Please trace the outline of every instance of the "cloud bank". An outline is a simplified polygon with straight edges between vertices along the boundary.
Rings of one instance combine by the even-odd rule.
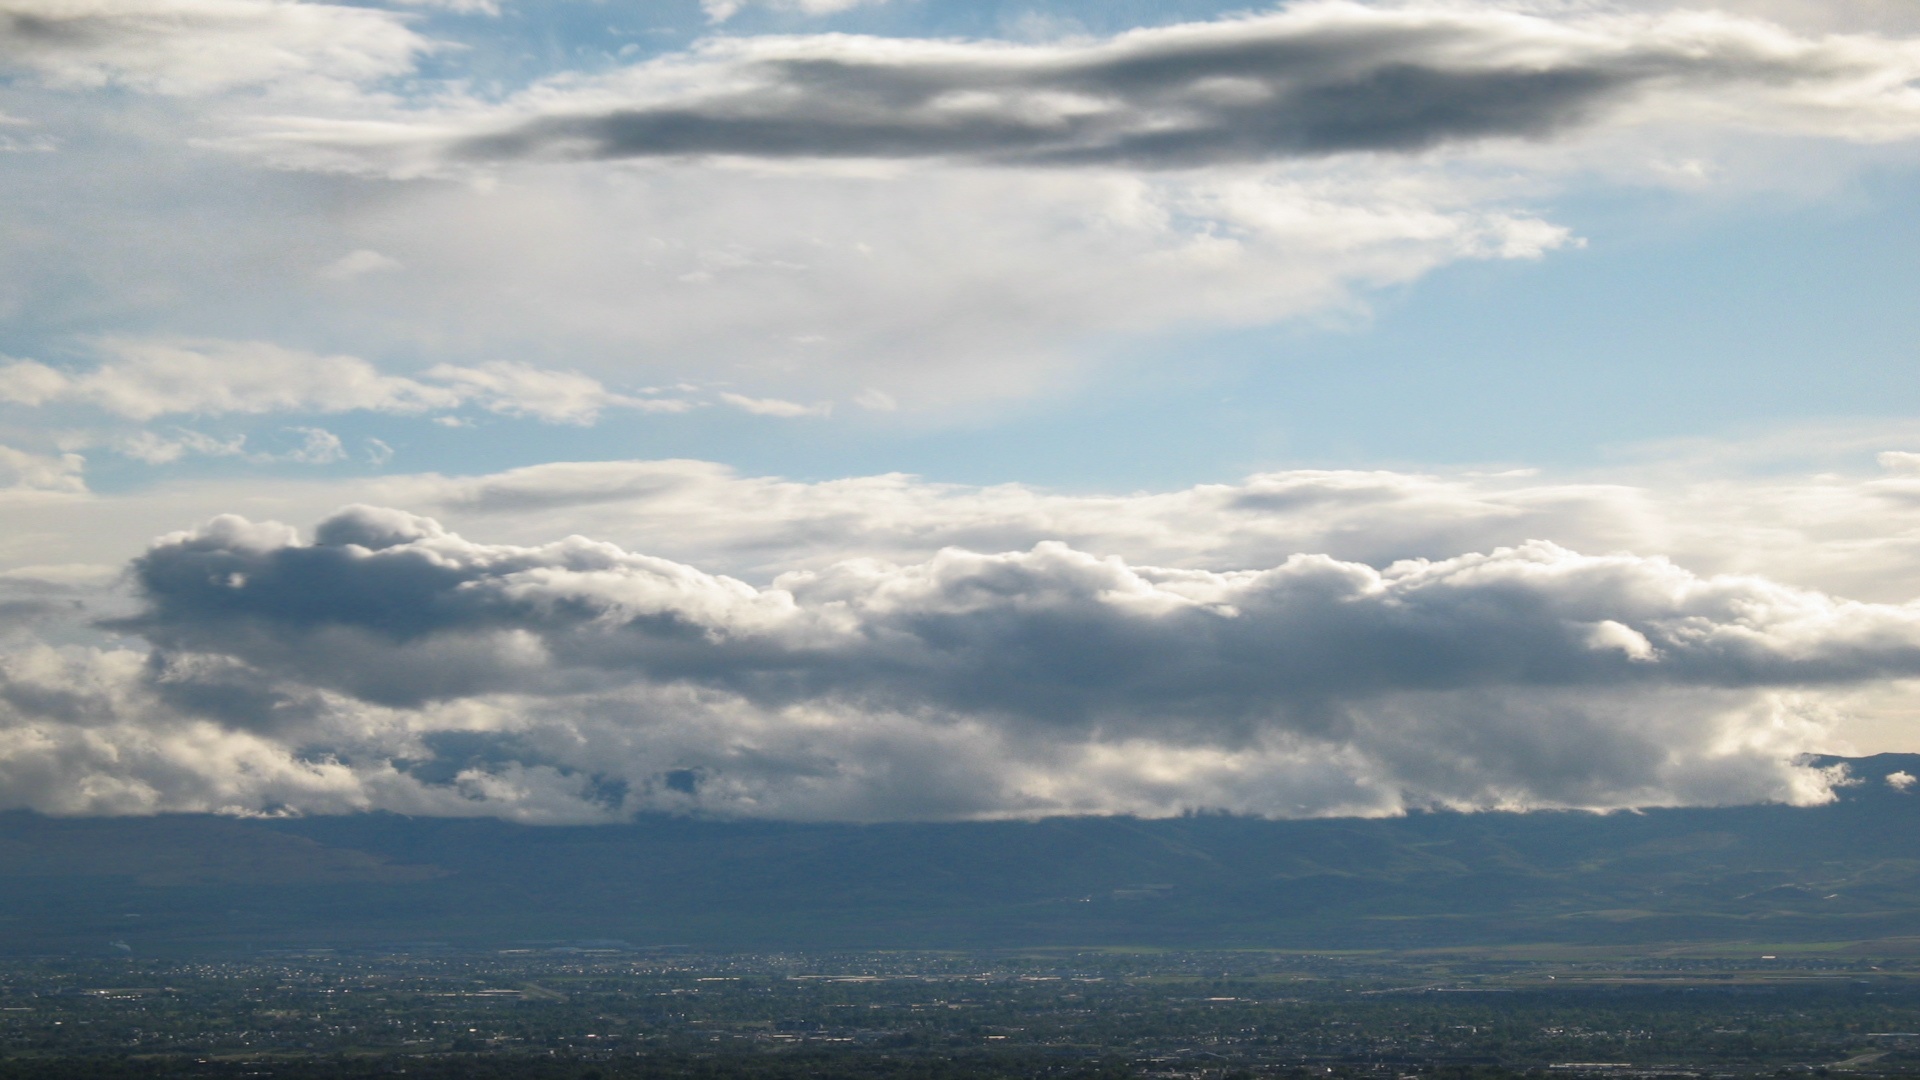
[[[644,809],[854,821],[1216,809],[1282,816],[1395,813],[1411,808],[1613,807],[1764,800],[1819,802],[1840,777],[1795,763],[1831,723],[1827,693],[1920,675],[1920,609],[1849,601],[1751,576],[1692,574],[1659,557],[1583,555],[1545,541],[1382,566],[1305,554],[1262,568],[1210,570],[1147,565],[1051,542],[994,554],[949,547],[913,562],[854,557],[781,574],[760,585],[578,536],[534,546],[478,543],[405,511],[358,506],[324,519],[308,542],[289,527],[228,516],[158,541],[131,566],[140,603],[111,626],[151,649],[26,645],[7,652],[0,692],[0,790],[12,804],[64,812],[404,810],[550,820],[609,820]]]

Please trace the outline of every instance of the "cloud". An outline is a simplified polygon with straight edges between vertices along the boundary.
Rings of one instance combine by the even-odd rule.
[[[1441,559],[1547,537],[1578,550],[1660,552],[1700,572],[1752,574],[1855,597],[1903,603],[1920,593],[1920,479],[1904,473],[1798,475],[1768,459],[1764,478],[1700,466],[1679,477],[1661,468],[1551,478],[1526,469],[1501,472],[1296,469],[1256,474],[1237,481],[1129,494],[1071,493],[1014,483],[983,486],[935,482],[897,473],[805,482],[741,473],[710,461],[556,462],[474,477],[396,476],[378,488],[316,490],[308,503],[314,516],[347,499],[376,499],[431,512],[468,532],[527,543],[570,532],[632,539],[663,555],[762,582],[790,568],[816,568],[857,556],[912,563],[947,547],[998,551],[1024,549],[1049,538],[1141,563],[1218,571],[1279,563],[1295,552],[1312,551],[1380,567],[1409,558]],[[1821,434],[1804,430],[1786,437],[1797,451],[1816,444]],[[1855,455],[1872,459],[1871,439]]]
[[[547,422],[586,425],[596,422],[600,410],[614,406],[646,412],[683,412],[693,407],[690,401],[678,398],[634,397],[611,393],[599,381],[577,373],[537,369],[523,364],[496,362],[470,367],[440,364],[427,372],[425,377],[447,385],[463,398],[477,402],[487,410],[504,415],[533,417]]]
[[[282,459],[305,464],[328,464],[345,459],[346,453],[340,439],[332,433],[322,428],[300,427],[289,430],[300,437],[300,446],[282,455]]]
[[[410,183],[357,208],[345,231],[407,265],[407,272],[382,275],[336,317],[331,295],[314,305],[331,314],[305,338],[328,341],[351,332],[402,355],[515,357],[580,370],[611,385],[692,380],[807,405],[879,389],[909,415],[1055,391],[1086,373],[1090,351],[1170,328],[1265,322],[1330,309],[1352,311],[1355,290],[1404,282],[1457,260],[1536,258],[1577,241],[1568,231],[1515,204],[1518,196],[1433,175],[1388,177],[1329,163],[1292,175],[1178,178],[996,170],[936,170],[910,176],[757,175],[727,168],[670,168],[638,175],[621,166],[503,168],[490,188]],[[286,288],[310,289],[314,262],[301,262]],[[221,310],[224,298],[196,295],[192,307]]]
[[[248,450],[248,436],[237,435],[222,439],[185,428],[175,428],[170,436],[150,431],[138,431],[114,440],[111,445],[120,453],[151,465],[170,464],[188,456],[236,458],[259,464],[283,462],[319,465],[331,464],[346,458],[344,446],[336,435],[322,428],[310,427],[285,428],[282,434],[297,436],[297,446],[278,452]]]
[[[114,449],[127,456],[152,465],[169,464],[190,455],[217,457],[238,457],[247,455],[245,435],[222,439],[185,428],[176,428],[170,436],[146,430],[134,432],[114,442]]]
[[[358,249],[328,264],[319,271],[319,276],[328,280],[345,281],[371,274],[389,272],[403,268],[402,264],[396,260],[370,249]]]
[[[1693,481],[1675,488],[1506,474],[1294,471],[1164,492],[1108,496],[930,483],[899,475],[804,483],[741,475],[707,462],[565,463],[467,479],[417,475],[340,482],[178,486],[161,493],[23,502],[1,552],[15,565],[112,561],[95,536],[134,537],[199,505],[309,506],[357,491],[458,519],[461,533],[415,513],[361,507],[326,517],[312,535],[230,516],[158,541],[132,565],[138,596],[88,593],[83,613],[50,592],[19,592],[0,662],[40,672],[1,694],[0,731],[66,748],[83,716],[95,751],[17,751],[50,771],[0,798],[45,809],[387,809],[553,821],[606,821],[642,809],[818,819],[883,820],[1216,809],[1285,816],[1394,813],[1415,807],[1605,807],[1821,799],[1837,777],[1795,763],[1879,726],[1904,739],[1920,674],[1920,554],[1911,543],[1920,485],[1910,474]],[[258,777],[215,775],[234,759],[217,756],[170,781],[162,767],[205,743],[273,755]],[[180,731],[177,756],[142,756]],[[1837,587],[1864,589],[1879,602],[1837,599]]]
[[[356,6],[277,0],[0,0],[0,68],[61,88],[119,87],[171,95],[205,94],[240,87],[280,84],[360,83],[406,73],[432,46],[394,13]]]
[[[831,414],[831,403],[819,403],[811,406],[778,399],[766,398],[755,398],[730,392],[721,392],[718,396],[721,401],[743,411],[757,415],[792,418],[807,416],[822,416]]]
[[[458,641],[523,650],[534,637],[542,664],[720,686],[782,703],[820,696],[1017,715],[1030,724],[1227,723],[1392,691],[1632,683],[1746,688],[1920,675],[1920,612],[1903,606],[1852,604],[1750,578],[1698,578],[1659,558],[1581,556],[1547,543],[1377,569],[1320,556],[1297,556],[1270,570],[1221,572],[1137,567],[1048,541],[1027,552],[987,555],[950,549],[917,566],[855,561],[779,577],[766,589],[579,538],[530,549],[472,544],[423,517],[358,507],[322,522],[313,544],[300,544],[286,527],[222,517],[204,531],[168,537],[134,567],[151,610],[133,625],[166,648],[217,652],[278,667],[298,665],[334,688],[409,703],[474,692],[502,673],[409,672],[407,663],[343,663],[312,650],[313,641],[357,639],[397,652]]]
[[[49,493],[77,494],[86,492],[84,476],[84,458],[77,454],[69,453],[53,456],[36,454],[0,445],[0,493],[44,492]]]
[[[869,411],[884,412],[891,412],[898,409],[898,401],[890,394],[876,388],[864,388],[853,397],[853,403]]]
[[[99,346],[112,359],[88,372],[71,373],[34,361],[17,360],[0,367],[0,400],[33,407],[78,403],[136,421],[181,414],[202,415],[365,411],[410,414],[474,406],[502,415],[531,417],[550,423],[593,424],[602,409],[616,407],[649,412],[681,412],[693,406],[679,398],[628,396],[611,392],[597,380],[572,372],[546,370],[512,362],[491,362],[472,367],[438,364],[418,379],[384,374],[368,362],[352,356],[323,356],[262,342],[202,341],[150,341],[110,339]],[[151,462],[173,460],[183,452],[216,453],[211,443],[133,436],[131,453]]]
[[[1699,577],[1658,558],[1582,555],[1545,542],[1383,568],[1306,554],[1263,569],[1204,571],[1142,566],[1053,543],[993,555],[950,548],[913,564],[859,558],[781,575],[763,587],[579,537],[533,546],[478,544],[407,512],[356,506],[323,521],[307,543],[288,527],[229,517],[161,539],[133,565],[144,608],[117,625],[154,643],[142,666],[124,662],[116,715],[146,712],[304,762],[337,765],[355,781],[312,805],[417,806],[545,820],[598,820],[644,808],[856,820],[1223,809],[1285,816],[1397,812],[1410,807],[1618,806],[1753,800],[1820,801],[1836,777],[1794,763],[1833,723],[1823,690],[1920,675],[1920,615],[1910,606],[1854,603],[1752,577]]]
[[[88,372],[72,374],[32,361],[17,361],[0,369],[0,399],[30,406],[63,403],[84,404],[137,421],[172,414],[252,414],[283,411],[338,412],[360,410],[415,412],[458,405],[456,394],[406,378],[382,374],[368,362],[349,356],[320,356],[261,342],[199,341],[167,342],[113,339],[100,345],[111,360]]]
[[[377,360],[399,356],[475,369],[495,357],[580,371],[609,385],[688,378],[737,387],[753,371],[752,396],[808,403],[880,390],[909,415],[1059,391],[1141,338],[1362,311],[1368,295],[1464,259],[1536,258],[1580,242],[1551,216],[1553,199],[1599,182],[1688,183],[1696,198],[1723,198],[1743,185],[1806,185],[1869,153],[1738,135],[1792,131],[1818,141],[1897,138],[1912,130],[1912,42],[1863,35],[1822,37],[1723,15],[1307,5],[1268,15],[1045,45],[815,35],[720,38],[622,69],[559,73],[518,90],[477,92],[457,49],[402,83],[262,104],[243,94],[207,107],[29,90],[7,110],[52,124],[64,142],[9,191],[14,219],[62,221],[57,237],[16,224],[0,246],[0,300],[45,327],[104,326],[160,335],[250,337],[264,331]],[[1327,146],[1393,146],[1392,125],[1361,108],[1347,133],[1326,97],[1394,83],[1402,69],[1424,78],[1599,79],[1593,100],[1527,94],[1489,98],[1533,118],[1506,126],[1441,93],[1376,94],[1380,108],[1415,107],[1405,144],[1425,151],[1322,152]],[[686,114],[698,139],[679,148],[619,144],[615,124]],[[762,113],[791,143],[693,153]],[[356,252],[373,252],[406,268],[339,279],[318,275]],[[970,125],[1014,132],[1007,146],[951,144]],[[1264,85],[1286,106],[1262,112],[1234,101]],[[913,145],[876,145],[887,124],[910,127]],[[261,164],[336,172],[323,180],[257,168]],[[1306,132],[1292,143],[1260,126],[1271,120]],[[1191,154],[1153,139],[1191,138]]]
[[[396,0],[402,4],[408,6],[439,9],[461,14],[496,16],[500,14],[500,7],[496,0]]]
[[[1920,46],[1868,36],[1805,38],[1766,23],[1715,13],[1587,14],[1556,18],[1510,10],[1418,5],[1386,8],[1326,1],[1296,5],[1278,13],[1132,31],[1104,40],[1040,46],[839,36],[720,38],[602,79],[557,81],[510,102],[448,148],[453,157],[477,161],[686,157],[938,159],[1000,165],[1179,169],[1353,153],[1403,154],[1485,139],[1544,139],[1615,116],[1658,115],[1863,138],[1911,137],[1920,127],[1920,107],[1907,83],[1920,71]]]
[[[814,16],[832,15],[866,5],[884,3],[888,0],[701,0],[701,7],[711,22],[718,24],[729,20],[746,8],[755,6],[764,7],[778,12]]]

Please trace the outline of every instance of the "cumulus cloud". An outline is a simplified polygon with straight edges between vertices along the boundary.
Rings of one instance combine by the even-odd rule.
[[[1220,809],[1285,816],[1398,812],[1411,807],[1606,807],[1767,799],[1817,803],[1839,776],[1796,763],[1833,722],[1825,690],[1920,674],[1920,613],[1905,605],[1855,603],[1749,576],[1698,576],[1658,558],[1583,555],[1545,542],[1382,567],[1305,554],[1262,569],[1201,570],[1146,566],[1052,542],[994,555],[951,548],[911,564],[859,558],[786,573],[761,586],[579,537],[533,546],[479,544],[406,512],[355,506],[322,522],[309,543],[288,527],[229,516],[159,541],[133,565],[143,608],[115,625],[151,641],[152,654],[41,652],[14,662],[1,728],[57,747],[82,722],[101,740],[146,739],[115,767],[68,755],[65,787],[44,778],[0,787],[15,804],[74,810],[83,790],[104,791],[90,809],[292,806],[317,811],[368,806],[556,820],[602,820],[645,808],[859,820]],[[257,773],[166,782],[155,743],[173,738],[274,759]],[[23,749],[4,759],[17,771],[53,770],[54,752]],[[96,768],[113,776],[90,789],[74,778]]]
[[[407,704],[476,692],[511,674],[487,664],[470,670],[320,655],[316,640],[395,651],[465,642],[488,654],[498,645],[550,667],[709,684],[779,704],[821,697],[1005,714],[1034,725],[1195,725],[1204,732],[1377,693],[1509,685],[1580,686],[1620,682],[1717,687],[1784,686],[1920,674],[1920,614],[1904,606],[1852,604],[1750,578],[1699,579],[1661,559],[1581,556],[1544,542],[1447,560],[1400,562],[1383,570],[1320,556],[1297,556],[1270,570],[1223,572],[1138,567],[1046,542],[1027,552],[986,555],[951,549],[913,567],[858,560],[777,578],[767,589],[579,538],[535,548],[478,545],[400,511],[355,508],[322,522],[313,544],[300,544],[287,528],[230,518],[159,543],[134,568],[152,610],[133,625],[164,647],[237,656],[358,694]]]
[[[431,45],[391,12],[356,6],[283,0],[0,0],[0,68],[58,87],[87,88],[112,86],[165,94],[203,94],[238,87],[280,83],[358,83],[408,72]]]
[[[35,361],[17,360],[0,367],[0,401],[26,405],[81,404],[137,421],[178,414],[199,415],[366,411],[412,414],[474,406],[503,415],[532,417],[549,423],[592,424],[604,408],[618,407],[654,412],[683,411],[692,405],[678,398],[622,396],[587,376],[508,362],[489,362],[477,366],[435,365],[419,379],[382,373],[371,364],[353,356],[323,356],[262,342],[202,341],[149,341],[114,339],[100,345],[111,359],[91,370],[73,374]],[[133,452],[147,460],[172,460],[185,451],[218,452],[210,443],[148,438]]]
[[[1804,38],[1768,23],[1716,13],[1550,15],[1449,5],[1374,6],[1324,2],[1293,5],[1278,13],[1131,31],[1105,40],[1045,45],[892,39],[839,35],[719,39],[603,78],[557,80],[465,118],[442,112],[416,130],[418,139],[443,140],[455,159],[687,157],[943,159],[1001,165],[1184,168],[1363,152],[1399,154],[1490,138],[1543,139],[1611,117],[1687,118],[1869,139],[1909,137],[1920,128],[1920,101],[1908,83],[1920,69],[1920,46],[1867,36]],[[285,133],[285,138],[392,150],[399,130],[344,127]]]
[[[49,750],[9,804],[78,811],[81,790],[105,791],[93,809],[384,809],[557,821],[610,820],[639,809],[858,820],[1219,809],[1271,815],[1389,814],[1416,807],[1611,807],[1822,798],[1838,777],[1795,763],[1882,724],[1896,742],[1911,724],[1911,688],[1920,683],[1920,553],[1910,541],[1920,484],[1912,475],[1701,481],[1674,489],[1512,475],[1296,471],[1160,493],[1106,496],[930,483],[899,475],[804,484],[673,461],[556,464],[472,479],[406,476],[355,482],[390,503],[437,508],[476,541],[410,512],[360,507],[326,517],[311,535],[231,516],[157,542],[131,568],[137,596],[92,592],[78,615],[39,583],[15,598],[17,687],[1,694],[0,730],[37,730],[59,748],[84,714],[97,754]],[[136,497],[25,501],[0,552],[16,564],[110,561],[93,543],[35,544],[33,537],[132,535],[196,502],[294,506],[338,498],[347,485],[281,483],[266,497],[223,485]],[[167,778],[151,745],[180,733],[179,762],[204,743],[274,756],[255,776]],[[117,647],[81,624],[105,616]],[[1858,587],[1880,601],[1839,600],[1833,590]]]

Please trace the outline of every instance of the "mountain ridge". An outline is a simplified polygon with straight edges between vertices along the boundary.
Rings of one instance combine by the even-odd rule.
[[[261,820],[192,815],[109,819],[0,814],[0,950],[15,954],[98,953],[109,942],[158,953],[286,948],[391,948],[431,941],[469,949],[582,939],[723,949],[961,948],[1075,945],[1310,949],[1468,947],[1544,943],[1640,946],[1655,942],[1840,941],[1920,937],[1920,791],[1887,780],[1920,773],[1920,754],[1818,761],[1846,765],[1853,779],[1830,805],[1651,809],[1639,812],[1419,813],[1400,818],[1271,820],[1205,814],[1171,819],[1067,818],[972,823],[847,825],[654,817],[605,826],[528,826],[487,819],[409,818],[387,814]]]

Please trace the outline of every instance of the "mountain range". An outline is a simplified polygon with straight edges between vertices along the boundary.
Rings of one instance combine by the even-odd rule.
[[[189,954],[291,949],[577,948],[830,949],[1136,946],[1307,950],[1743,942],[1869,942],[1901,952],[1920,937],[1920,754],[1843,759],[1854,779],[1830,805],[1653,809],[1640,812],[1421,813],[1386,819],[1265,820],[1212,814],[1153,820],[1107,817],[965,823],[823,824],[646,817],[618,825],[562,827],[383,814],[269,819],[184,815],[137,818],[53,818],[25,813],[0,814],[0,950],[13,955]]]

